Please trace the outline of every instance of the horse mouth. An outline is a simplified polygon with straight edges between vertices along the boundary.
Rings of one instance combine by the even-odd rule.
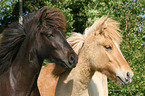
[[[123,80],[123,79],[118,76],[117,77],[117,83],[121,84],[119,85],[124,85],[130,83]]]
[[[124,85],[130,83],[131,83],[131,81],[133,76],[134,75],[129,72],[125,72],[125,76],[119,75],[120,74],[116,75],[117,81],[119,84],[123,84]]]
[[[65,63],[60,63],[59,65],[66,69],[71,68]]]
[[[48,60],[52,61],[50,62],[57,64],[55,65],[59,65],[63,68],[66,69],[70,69],[76,67],[76,64],[71,64],[68,62],[64,60],[64,61],[60,59],[49,58]],[[76,61],[76,63],[77,63],[77,62]]]
[[[49,60],[57,65],[60,65],[62,68],[67,69],[71,67],[69,66],[64,62],[60,60],[56,60],[52,58],[50,59]]]
[[[70,69],[75,67],[75,65],[69,65],[71,64],[68,65],[67,63],[63,62],[58,62],[55,64],[59,65],[65,69]]]

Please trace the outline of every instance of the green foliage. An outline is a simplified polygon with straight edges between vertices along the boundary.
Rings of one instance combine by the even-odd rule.
[[[144,96],[145,94],[145,49],[145,31],[144,33],[145,27],[145,15],[144,18],[141,16],[145,14],[145,0],[30,0],[23,0],[23,9],[24,15],[31,12],[35,12],[39,9],[44,6],[54,7],[55,8],[59,8],[64,14],[66,18],[67,22],[67,31],[66,33],[69,37],[69,33],[74,31],[83,33],[84,29],[92,25],[95,20],[105,15],[113,19],[118,21],[120,23],[120,27],[123,38],[121,45],[121,48],[122,52],[134,73],[134,76],[131,84],[124,86],[122,86],[118,84],[114,81],[110,79],[108,79],[108,84],[109,90],[120,90],[118,91],[109,91],[109,96]],[[14,1],[7,0],[3,1],[1,0],[0,3],[0,33],[7,25],[7,24],[18,20],[18,11],[19,7],[17,1],[19,0],[12,0]],[[48,60],[43,63],[48,64]]]
[[[0,0],[0,33],[1,33],[3,29],[7,27],[8,24],[14,21],[15,21],[16,15],[14,17],[14,11],[13,11],[15,4],[17,1],[18,0],[13,0],[13,2],[9,2],[12,0]],[[17,15],[18,17],[18,14]]]

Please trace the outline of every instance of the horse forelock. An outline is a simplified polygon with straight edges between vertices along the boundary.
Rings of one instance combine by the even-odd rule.
[[[108,18],[104,16],[101,17],[101,18],[95,21],[93,25],[85,30],[85,35],[87,36],[95,32],[97,33],[95,34],[100,34],[106,36],[104,37],[108,37],[119,44],[121,43],[121,38],[122,36],[120,32],[119,33],[120,29],[118,27],[119,23],[117,21],[113,20],[110,18]]]
[[[52,8],[48,7],[42,7],[42,8],[37,11],[39,12],[34,13],[30,13],[24,17],[24,27],[26,34],[30,34],[29,35],[31,34],[31,36],[35,36],[35,34],[39,33],[41,29],[45,29],[46,30],[51,27],[54,27],[60,29],[64,31],[66,30],[66,22],[65,17],[59,9]]]
[[[120,30],[118,27],[119,23],[116,21],[109,18],[108,18],[106,22],[106,26],[103,31],[103,32],[106,37],[110,37],[112,40],[113,41],[117,42],[119,45],[121,43],[122,37],[121,33],[119,32]]]
[[[66,21],[65,17],[59,9],[47,7],[42,7],[37,13],[36,15],[40,18],[40,23],[41,21],[42,25],[47,27],[50,26],[58,28],[64,31],[66,30]]]

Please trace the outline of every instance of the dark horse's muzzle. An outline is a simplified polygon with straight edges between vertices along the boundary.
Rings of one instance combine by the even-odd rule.
[[[69,62],[68,68],[72,68],[76,67],[76,65],[78,62],[78,57],[76,53],[72,54],[71,53],[68,57],[68,64]]]

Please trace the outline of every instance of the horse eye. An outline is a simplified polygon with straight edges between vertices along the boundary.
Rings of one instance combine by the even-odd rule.
[[[53,34],[47,34],[48,39],[49,37],[53,37]]]
[[[111,45],[108,45],[104,46],[107,50],[112,50],[112,49]]]

